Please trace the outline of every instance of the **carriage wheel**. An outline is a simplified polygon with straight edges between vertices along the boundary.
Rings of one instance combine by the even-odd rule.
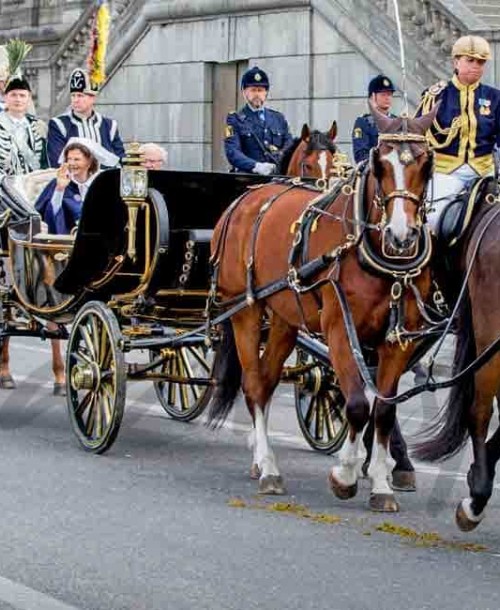
[[[295,404],[299,425],[306,440],[313,449],[323,453],[330,454],[339,450],[342,445],[347,433],[347,421],[345,415],[345,399],[340,390],[335,372],[330,368],[314,362],[313,357],[301,350],[297,350],[297,365],[315,364],[315,365],[304,373],[301,380],[295,386]]]
[[[126,370],[123,352],[117,345],[121,335],[119,325],[113,313],[104,304],[95,301],[87,303],[78,313],[73,324],[68,343],[66,362],[67,403],[72,427],[79,441],[85,450],[98,454],[109,449],[117,436],[123,415],[126,392]]]
[[[202,413],[210,400],[214,386],[201,383],[196,383],[196,379],[202,379],[208,382],[212,378],[212,374],[215,358],[213,350],[200,341],[200,345],[193,345],[171,348],[166,348],[161,352],[168,357],[158,370],[169,376],[181,378],[189,383],[177,383],[173,381],[158,381],[154,382],[155,391],[162,407],[173,419],[186,422],[194,419]],[[159,351],[151,351],[151,358],[159,357]]]

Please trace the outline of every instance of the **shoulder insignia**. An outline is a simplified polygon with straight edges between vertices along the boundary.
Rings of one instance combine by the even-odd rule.
[[[353,133],[353,138],[356,139],[362,138],[363,134],[362,129],[359,127],[355,127]]]
[[[225,138],[228,138],[234,135],[234,130],[232,126],[227,124],[226,123],[225,130]]]
[[[430,87],[429,86],[428,93],[429,94],[433,96],[436,96],[444,90],[447,85],[447,81],[441,80]]]

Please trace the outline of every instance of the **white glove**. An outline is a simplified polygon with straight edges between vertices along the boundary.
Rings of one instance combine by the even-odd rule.
[[[266,162],[256,162],[256,163],[252,171],[254,173],[266,176],[273,174],[276,170],[276,165],[272,163]]]

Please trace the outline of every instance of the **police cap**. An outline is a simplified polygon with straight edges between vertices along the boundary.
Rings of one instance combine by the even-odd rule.
[[[269,88],[269,80],[267,74],[262,70],[256,66],[254,66],[245,72],[242,77],[241,84],[241,88],[244,89],[248,87],[257,86],[264,87],[267,91]]]
[[[368,88],[368,98],[374,93],[379,93],[385,91],[395,92],[395,88],[391,80],[385,75],[379,74],[370,81]]]
[[[459,38],[454,44],[452,48],[452,58],[463,56],[466,56],[482,60],[487,60],[491,59],[490,45],[485,39],[479,36],[471,35],[467,35]]]

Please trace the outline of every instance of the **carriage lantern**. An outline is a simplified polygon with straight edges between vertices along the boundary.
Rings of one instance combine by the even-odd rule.
[[[140,207],[144,205],[144,201],[147,196],[148,186],[148,180],[147,171],[142,165],[142,156],[140,152],[138,143],[133,143],[127,148],[127,152],[122,162],[120,182],[120,193],[122,198],[127,206],[128,212],[128,246],[127,251],[129,258],[135,261],[136,257],[136,230],[138,211]]]

